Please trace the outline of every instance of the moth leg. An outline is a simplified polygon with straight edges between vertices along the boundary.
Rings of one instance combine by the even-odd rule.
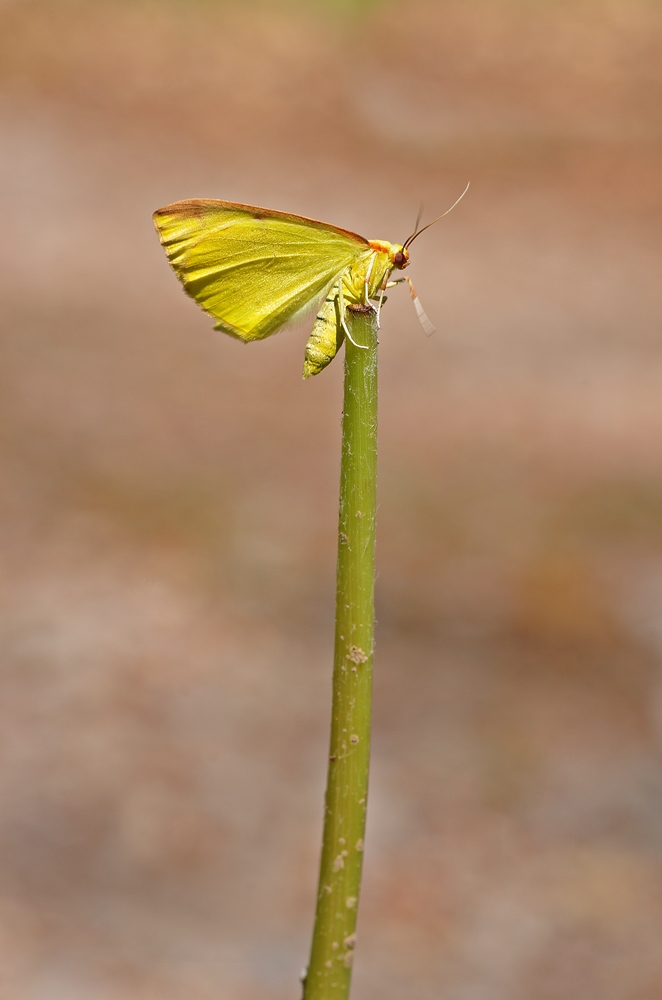
[[[340,320],[343,328],[349,340],[353,343],[349,330],[346,323],[345,314],[345,310],[343,290],[343,277],[341,276],[338,288],[340,316]]]
[[[345,314],[345,308],[343,290],[343,277],[341,277],[339,284],[339,302],[341,322],[342,326],[349,341],[356,347],[362,349],[369,349],[367,345],[361,345],[356,343],[352,337],[347,324]]]
[[[372,268],[378,253],[374,252],[372,255],[368,264],[364,281],[364,301],[366,305],[369,304],[369,280]]]
[[[389,281],[383,286],[380,297],[378,309],[378,314],[384,300],[384,289],[390,288],[402,283],[408,283],[410,292],[417,314],[417,316],[426,335],[430,336],[436,332],[436,329],[423,309],[412,282],[409,276]]]
[[[379,299],[377,309],[377,317],[376,321],[378,330],[380,327],[380,318],[381,308],[383,304],[384,300],[385,291],[388,286],[389,288],[388,278],[390,272],[387,272],[384,276],[381,286]]]
[[[425,312],[417,295],[416,291],[410,278],[407,277],[401,280],[406,281],[409,285],[411,297],[414,303],[418,318],[427,337],[433,335],[436,331],[436,329]]]

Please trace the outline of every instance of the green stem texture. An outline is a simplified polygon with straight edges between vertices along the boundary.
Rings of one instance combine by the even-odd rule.
[[[304,984],[304,1000],[348,1000],[356,937],[356,924],[362,869],[369,771],[374,620],[374,568],[376,501],[377,416],[377,332],[374,312],[355,313],[346,313],[354,341],[369,348],[360,349],[346,339],[336,603],[336,619],[331,734],[320,876],[310,961]]]

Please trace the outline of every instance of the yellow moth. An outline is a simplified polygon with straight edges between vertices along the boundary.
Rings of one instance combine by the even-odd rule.
[[[267,338],[315,306],[318,310],[305,352],[304,378],[317,374],[334,358],[346,335],[351,340],[346,310],[365,311],[376,301],[377,323],[385,292],[392,272],[409,266],[409,245],[426,228],[416,231],[402,244],[366,239],[350,231],[301,216],[219,200],[194,199],[177,202],[155,211],[152,219],[170,263],[187,293],[216,320],[215,328],[246,342]],[[434,330],[409,282],[419,319],[428,334]]]

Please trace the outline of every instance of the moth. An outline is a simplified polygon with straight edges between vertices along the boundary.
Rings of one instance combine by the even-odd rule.
[[[419,219],[412,235],[402,244],[367,239],[348,230],[302,216],[220,200],[191,199],[177,202],[157,210],[152,217],[167,258],[185,290],[216,322],[214,328],[248,343],[266,338],[304,315],[312,306],[318,309],[305,350],[303,378],[320,373],[336,355],[346,336],[356,347],[364,347],[353,340],[347,312],[375,309],[378,326],[386,288],[407,280],[422,327],[429,334],[435,330],[422,308],[409,278],[390,281],[392,273],[409,266],[409,245],[435,221],[418,230]]]

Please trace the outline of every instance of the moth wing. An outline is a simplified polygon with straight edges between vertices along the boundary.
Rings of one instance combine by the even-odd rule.
[[[368,241],[349,231],[303,217],[217,200],[188,200],[174,203],[156,211],[153,217],[157,233],[172,266],[187,293],[217,321],[215,327],[246,342],[264,338],[274,333],[324,293],[337,275],[370,248]]]

